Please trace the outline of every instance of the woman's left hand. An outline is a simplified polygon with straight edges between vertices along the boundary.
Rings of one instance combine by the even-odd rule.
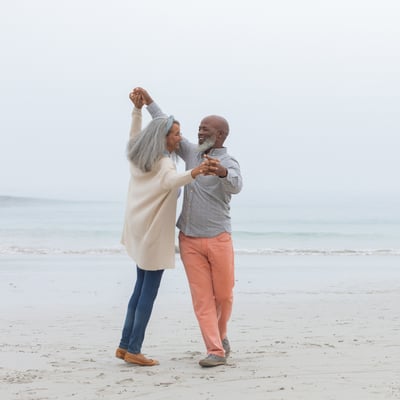
[[[142,108],[144,104],[144,100],[141,94],[138,92],[134,90],[129,95],[129,97],[130,99],[137,109],[141,109]]]

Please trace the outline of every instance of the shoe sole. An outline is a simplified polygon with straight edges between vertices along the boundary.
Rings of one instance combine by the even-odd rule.
[[[199,361],[199,364],[201,367],[208,368],[214,367],[222,365],[226,365],[227,364],[223,362],[219,363],[207,364],[209,363],[200,363]]]
[[[204,359],[199,361],[199,365],[206,368],[219,366],[222,365],[226,365],[226,360],[224,361],[212,361]]]

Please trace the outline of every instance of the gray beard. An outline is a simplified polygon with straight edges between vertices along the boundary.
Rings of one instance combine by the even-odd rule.
[[[210,137],[206,139],[203,143],[198,145],[198,148],[197,148],[199,152],[203,152],[208,150],[214,146],[216,141],[216,136],[212,137]]]

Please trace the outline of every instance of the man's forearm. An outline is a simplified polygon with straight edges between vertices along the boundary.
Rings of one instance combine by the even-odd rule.
[[[151,114],[152,119],[159,117],[167,117],[167,116],[161,109],[158,105],[158,104],[153,101],[153,102],[146,106],[147,111]]]

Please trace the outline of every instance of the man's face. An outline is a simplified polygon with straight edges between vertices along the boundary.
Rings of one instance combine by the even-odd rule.
[[[211,148],[215,145],[218,133],[218,130],[214,127],[210,118],[206,118],[201,121],[199,128],[198,135],[198,147],[199,151],[205,151]]]

